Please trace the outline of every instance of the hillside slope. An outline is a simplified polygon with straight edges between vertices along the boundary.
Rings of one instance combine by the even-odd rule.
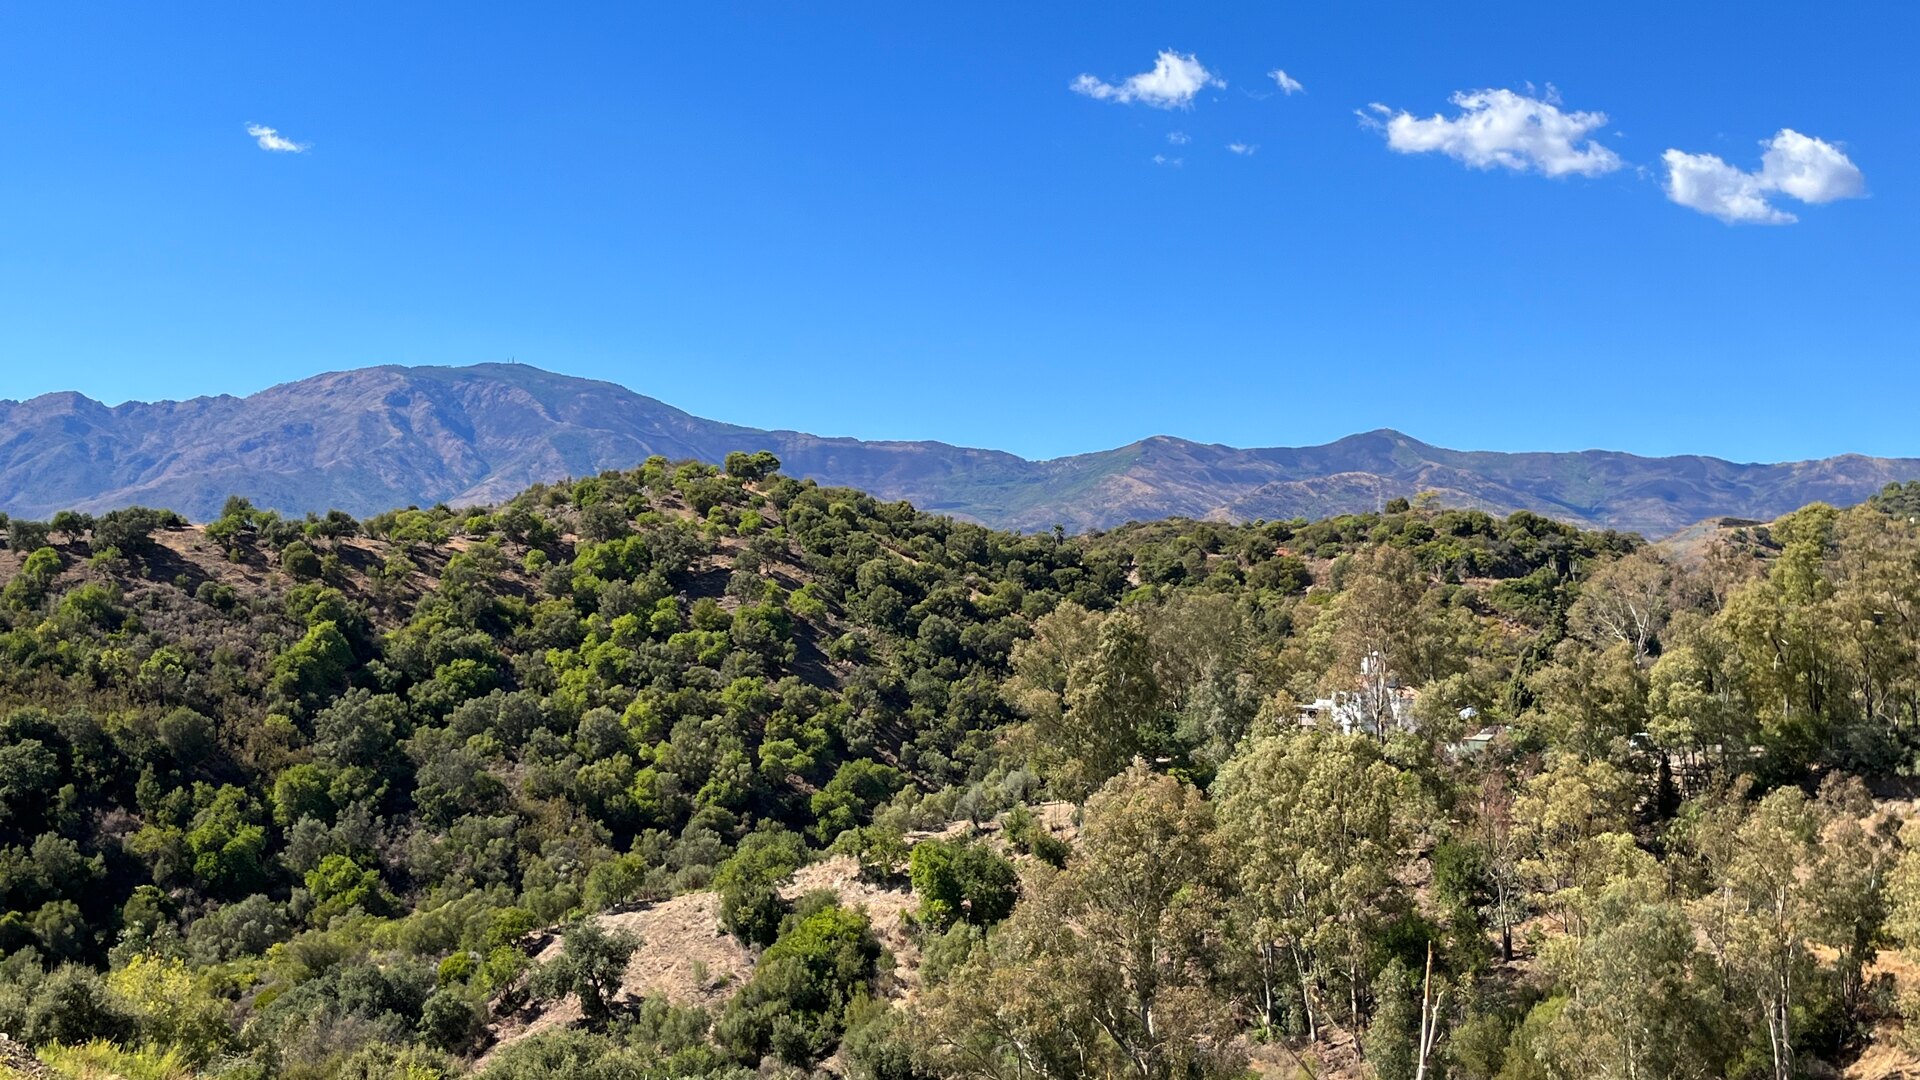
[[[718,462],[729,451],[772,449],[786,472],[998,527],[1045,531],[1057,524],[1079,531],[1174,515],[1219,520],[1313,517],[1375,509],[1386,500],[1436,490],[1445,503],[1505,514],[1522,508],[1578,524],[1665,535],[1712,516],[1770,518],[1812,501],[1854,504],[1893,481],[1920,477],[1920,460],[1849,456],[1788,464],[1740,464],[1707,457],[1648,458],[1608,451],[1515,454],[1448,450],[1384,429],[1313,447],[1240,449],[1159,436],[1111,450],[1042,461],[934,442],[875,442],[755,429],[703,419],[610,383],[567,377],[520,365],[489,364],[462,368],[384,366],[321,375],[254,394],[108,406],[71,392],[0,404],[0,511],[37,518],[65,508],[98,510],[133,504],[167,506],[200,521],[212,518],[230,493],[291,514],[335,507],[361,515],[404,504],[494,502],[534,483],[631,467],[651,455]]]
[[[1002,1077],[1038,1041],[1099,1064],[1050,1076],[1121,1075],[1140,1035],[1095,1018],[1132,1013],[1133,957],[1149,957],[1174,1046],[1199,1050],[1191,1078],[1373,1075],[1411,1025],[1414,969],[1451,983],[1447,1042],[1487,1063],[1568,1054],[1567,1077],[1611,1076],[1645,1044],[1685,1051],[1680,1075],[1723,1076],[1772,1054],[1751,973],[1771,971],[1744,931],[1723,962],[1708,951],[1726,918],[1758,919],[1785,889],[1804,932],[1802,1014],[1832,1018],[1793,1037],[1808,1075],[1892,1076],[1907,1065],[1881,1034],[1902,1022],[1880,976],[1920,955],[1920,861],[1884,800],[1920,759],[1920,698],[1920,650],[1917,488],[1846,511],[1815,506],[1772,522],[1716,523],[1695,559],[1533,515],[1410,507],[1301,524],[1158,521],[1069,538],[992,530],[780,475],[750,457],[727,472],[690,461],[537,486],[493,507],[291,521],[238,503],[206,526],[146,510],[5,524],[0,576],[0,1024],[65,1077],[222,1075],[513,1080],[736,1080],[749,1075]],[[1565,1005],[1617,994],[1659,1030],[1624,1044]],[[1322,953],[1311,968],[1261,967],[1283,918]],[[1391,681],[1371,720],[1351,710],[1381,668]],[[1569,889],[1555,866],[1595,868]]]

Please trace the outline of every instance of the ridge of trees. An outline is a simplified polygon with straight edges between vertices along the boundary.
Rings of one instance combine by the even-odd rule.
[[[1880,950],[1920,945],[1920,857],[1868,788],[1911,773],[1920,747],[1920,538],[1902,489],[1845,512],[1816,504],[1768,525],[1734,525],[1697,563],[1546,519],[1407,504],[1315,522],[1145,522],[1083,537],[1008,534],[782,476],[764,451],[713,466],[666,462],[532,489],[498,506],[285,519],[235,498],[204,530],[145,508],[0,525],[0,1029],[75,1067],[180,1069],[229,1077],[451,1076],[465,1072],[498,1019],[541,999],[577,1001],[583,1025],[529,1039],[490,1057],[486,1076],[691,1077],[839,1065],[859,1077],[1234,1077],[1263,1046],[1306,1060],[1345,1045],[1377,1077],[1797,1076],[1840,1061],[1913,1010],[1875,961]],[[724,926],[755,951],[753,975],[715,1014],[622,996],[619,976],[638,943],[600,930],[593,913],[707,887],[719,891]],[[856,854],[865,874],[913,885],[925,994],[900,1004],[868,916],[828,896],[786,897],[788,876],[825,850]],[[1028,805],[1048,797],[1079,804],[1072,844],[1036,826]],[[914,838],[923,830],[998,819],[1004,843]],[[1352,733],[1301,727],[1302,706],[1336,700]],[[535,962],[544,928],[565,925],[555,960]]]

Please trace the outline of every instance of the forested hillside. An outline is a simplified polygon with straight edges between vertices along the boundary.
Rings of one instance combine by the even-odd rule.
[[[1732,525],[1682,558],[1623,535],[1396,499],[1377,514],[1231,525],[1171,519],[1082,536],[1004,533],[790,478],[766,452],[711,465],[665,461],[531,489],[495,506],[285,519],[235,498],[205,527],[142,509],[5,521],[0,612],[0,1028],[64,1076],[269,1078],[665,1078],[834,1073],[868,1080],[1325,1076],[1500,1078],[1805,1077],[1904,1054],[1910,947],[1920,948],[1920,866],[1902,780],[1920,764],[1920,539],[1907,489],[1845,512],[1815,504],[1772,523]],[[688,960],[697,994],[635,993],[631,966],[661,960],[629,915],[704,911],[741,960],[737,977]],[[848,866],[864,885],[810,889],[823,859]],[[883,927],[871,899],[885,893],[906,913]]]

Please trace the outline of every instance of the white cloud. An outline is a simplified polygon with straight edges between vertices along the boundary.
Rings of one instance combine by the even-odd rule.
[[[1269,77],[1273,79],[1281,90],[1288,96],[1304,91],[1304,87],[1300,82],[1288,75],[1284,70],[1276,68],[1268,73]]]
[[[1171,157],[1161,154],[1155,154],[1152,159],[1153,163],[1160,166],[1180,167],[1184,165],[1184,158],[1178,157]]]
[[[260,148],[271,152],[294,153],[303,153],[309,148],[309,144],[295,142],[281,136],[274,128],[251,123],[246,126],[247,134],[255,139]]]
[[[1820,139],[1803,135],[1791,129],[1783,128],[1766,144],[1761,175],[1769,186],[1801,201],[1816,204],[1865,195],[1864,175],[1839,148]]]
[[[1250,144],[1242,142],[1232,142],[1225,147],[1232,153],[1243,156],[1249,156],[1255,153],[1258,149],[1257,144]]]
[[[1199,91],[1208,87],[1225,87],[1226,83],[1206,69],[1194,55],[1165,50],[1160,52],[1152,71],[1135,75],[1116,85],[1105,82],[1088,74],[1080,74],[1070,86],[1073,91],[1098,100],[1127,104],[1136,102],[1163,109],[1188,108]]]
[[[1189,135],[1182,131],[1173,131],[1166,134],[1167,142],[1172,145],[1187,145],[1191,140]]]
[[[1781,211],[1769,204],[1766,191],[1757,175],[1737,169],[1713,154],[1690,154],[1670,148],[1662,156],[1668,170],[1667,195],[1671,201],[1732,223],[1789,224],[1797,220],[1794,215]]]
[[[1662,158],[1668,170],[1666,192],[1670,201],[1734,224],[1791,224],[1798,217],[1773,205],[1770,197],[1778,193],[1814,205],[1865,194],[1864,175],[1836,145],[1784,128],[1761,144],[1766,148],[1759,171],[1744,171],[1711,154],[1691,154],[1675,149],[1667,149]]]
[[[1557,103],[1558,95],[1550,86],[1546,98],[1527,96],[1503,89],[1456,92],[1449,100],[1461,110],[1457,116],[1421,118],[1374,103],[1358,113],[1364,125],[1384,131],[1389,148],[1404,154],[1439,152],[1477,168],[1501,167],[1520,172],[1537,171],[1547,176],[1602,175],[1619,169],[1624,164],[1614,151],[1589,139],[1590,134],[1608,121],[1603,112],[1564,112]]]

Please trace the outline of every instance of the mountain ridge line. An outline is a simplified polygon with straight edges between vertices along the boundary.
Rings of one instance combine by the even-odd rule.
[[[0,511],[29,516],[143,503],[210,520],[229,493],[290,514],[338,508],[362,515],[401,505],[494,502],[530,484],[630,467],[652,454],[718,462],[730,450],[772,450],[791,474],[999,527],[1083,531],[1167,516],[1231,520],[1315,517],[1376,508],[1387,501],[1433,490],[1443,504],[1503,514],[1525,509],[1582,525],[1664,536],[1711,517],[1770,518],[1811,501],[1855,503],[1890,483],[1920,478],[1920,459],[1847,454],[1790,463],[1737,462],[1701,454],[1650,456],[1615,450],[1549,451],[1459,450],[1435,446],[1386,427],[1316,445],[1242,448],[1161,434],[1113,448],[1044,459],[932,440],[873,440],[742,426],[701,417],[613,382],[558,374],[525,364],[491,363],[459,367],[384,365],[323,373],[250,393],[107,405],[74,390],[0,402]]]

